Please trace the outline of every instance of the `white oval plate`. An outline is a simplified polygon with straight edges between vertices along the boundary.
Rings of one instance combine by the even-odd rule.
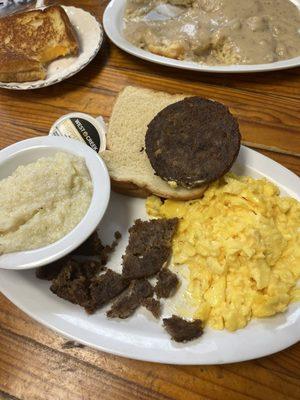
[[[89,316],[81,308],[59,298],[52,294],[49,289],[49,283],[36,278],[33,271],[14,271],[0,270],[0,289],[6,297],[27,314],[41,323],[65,336],[100,350],[134,359],[171,364],[216,364],[238,362],[265,356],[287,348],[300,340],[300,303],[291,304],[286,312],[270,318],[253,320],[246,328],[232,333],[207,329],[201,338],[186,344],[175,344],[156,320],[145,311],[140,310],[132,317],[124,321],[108,320],[105,315],[105,309]],[[112,241],[113,233],[118,229],[122,234],[122,239],[107,266],[119,266],[128,240],[128,229],[136,218],[146,219],[145,200],[112,194],[111,201],[99,228],[103,241],[108,243]],[[277,163],[254,151],[242,146],[238,159],[233,168],[236,173],[260,177],[266,177],[277,184],[284,193],[300,200],[300,182],[297,176]]]
[[[25,90],[43,88],[60,82],[72,76],[81,70],[90,63],[97,54],[103,42],[103,30],[101,25],[95,17],[85,10],[71,6],[63,6],[78,36],[80,47],[79,55],[75,57],[64,57],[56,60],[49,64],[47,68],[47,76],[45,80],[39,80],[31,82],[16,83],[14,82],[8,83],[0,82],[0,88],[19,90]]]
[[[159,64],[183,69],[216,73],[249,73],[266,71],[279,70],[300,66],[300,56],[290,59],[266,64],[244,65],[214,66],[187,61],[182,61],[156,55],[135,46],[129,42],[124,38],[122,33],[124,25],[123,18],[126,2],[126,0],[111,0],[106,9],[103,18],[103,24],[105,32],[113,43],[120,48],[128,53],[145,60]],[[300,8],[300,0],[291,0],[295,5]]]

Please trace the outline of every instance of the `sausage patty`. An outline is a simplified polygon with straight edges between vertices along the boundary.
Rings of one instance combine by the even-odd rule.
[[[232,115],[227,107],[219,103],[199,97],[191,97],[170,105],[157,114],[148,126],[145,141],[147,155],[156,174],[166,181],[176,182],[178,185],[189,188],[196,187],[202,184],[211,182],[219,178],[229,171],[239,152],[241,137],[237,120]]]

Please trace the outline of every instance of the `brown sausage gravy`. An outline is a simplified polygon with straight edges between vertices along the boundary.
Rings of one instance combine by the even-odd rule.
[[[247,64],[257,64],[268,63],[300,56],[300,12],[296,5],[288,0],[152,0],[127,0],[126,10],[124,18],[125,22],[124,32],[125,38],[133,44],[152,53],[175,59],[194,61],[214,65]]]

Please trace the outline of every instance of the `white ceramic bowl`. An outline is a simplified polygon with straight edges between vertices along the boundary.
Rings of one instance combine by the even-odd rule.
[[[86,214],[80,222],[74,229],[61,239],[47,246],[33,250],[5,254],[0,256],[0,268],[17,270],[35,268],[52,262],[66,255],[83,243],[96,228],[103,216],[107,208],[110,196],[110,178],[106,167],[104,163],[97,153],[85,144],[68,138],[44,136],[30,139],[19,142],[0,151],[0,180],[10,175],[20,165],[24,165],[35,161],[39,158],[53,155],[59,151],[67,152],[84,158],[91,177],[93,188],[93,194],[90,205]]]

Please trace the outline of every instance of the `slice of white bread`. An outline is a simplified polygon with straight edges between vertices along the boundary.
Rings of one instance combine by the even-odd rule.
[[[127,86],[119,95],[115,103],[109,124],[107,136],[107,150],[101,154],[107,166],[112,181],[112,185],[114,190],[127,195],[139,197],[145,197],[150,194],[154,194],[163,198],[172,198],[180,200],[189,200],[201,197],[206,189],[206,185],[201,186],[193,189],[187,189],[179,187],[173,188],[164,180],[156,176],[145,151],[145,137],[148,125],[157,113],[169,105],[183,99],[188,96],[180,95],[172,95],[162,92],[158,92],[142,88]]]

